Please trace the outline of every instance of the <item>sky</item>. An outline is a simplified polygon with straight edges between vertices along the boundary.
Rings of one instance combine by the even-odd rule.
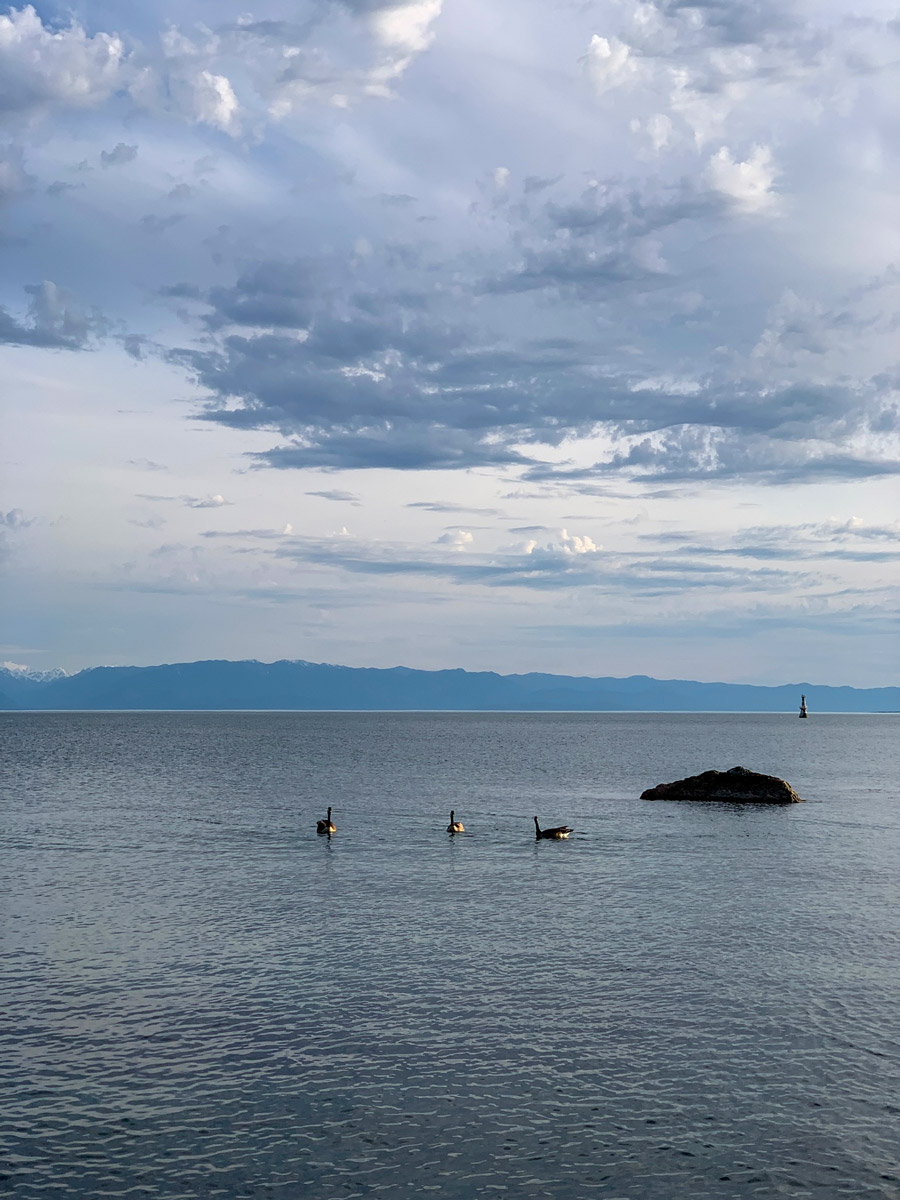
[[[900,192],[900,13],[895,2],[814,0],[262,0],[251,8],[225,0],[56,0],[0,10],[0,571],[0,659],[41,669],[229,658],[685,678],[757,683],[898,683]]]

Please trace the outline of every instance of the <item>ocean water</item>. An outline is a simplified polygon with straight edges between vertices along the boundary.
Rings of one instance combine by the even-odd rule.
[[[41,714],[0,714],[0,916],[0,1195],[43,1197],[529,1197],[659,1200],[900,1197],[900,742],[897,717],[650,714]],[[643,788],[701,770],[740,764],[787,778],[807,803],[774,808],[639,801]],[[535,842],[532,815],[576,828],[566,842]],[[314,823],[331,803],[337,834],[317,838]],[[446,835],[450,807],[466,825],[465,835]]]

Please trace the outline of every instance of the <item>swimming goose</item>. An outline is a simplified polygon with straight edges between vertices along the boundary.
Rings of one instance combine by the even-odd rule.
[[[329,834],[336,832],[336,827],[331,819],[332,809],[330,805],[327,810],[327,814],[326,818],[318,820],[316,828],[318,834]]]
[[[542,830],[535,815],[534,820],[536,832],[536,839],[563,839],[568,838],[573,831],[569,826],[561,826]]]
[[[447,833],[460,833],[465,831],[465,828],[462,822],[454,820],[455,814],[454,810],[450,810],[450,823],[447,828]]]

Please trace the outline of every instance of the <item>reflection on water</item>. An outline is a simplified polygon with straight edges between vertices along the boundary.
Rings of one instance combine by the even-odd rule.
[[[649,715],[4,714],[0,891],[3,897],[0,1191],[21,1198],[119,1196],[190,1197],[517,1196],[665,1200],[716,1197],[892,1197],[900,1195],[897,1131],[900,1048],[894,1016],[900,973],[897,897],[900,826],[894,791],[899,768],[895,718]],[[808,803],[776,809],[639,802],[643,787],[688,773],[740,764],[786,777]],[[535,841],[532,816],[575,827],[569,841]],[[317,838],[316,822],[331,803],[338,832]],[[446,836],[451,806],[467,832]]]

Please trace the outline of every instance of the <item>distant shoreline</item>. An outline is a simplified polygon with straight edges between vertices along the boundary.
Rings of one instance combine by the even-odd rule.
[[[772,686],[655,678],[648,676],[569,676],[535,672],[505,675],[490,671],[424,670],[403,667],[369,668],[290,660],[267,663],[256,661],[211,660],[143,667],[95,667],[70,675],[0,669],[0,708],[13,711],[36,710],[76,711],[419,712],[600,713],[604,712],[777,713],[798,715],[804,694],[811,713],[892,713],[900,711],[900,687],[857,688],[796,682]]]
[[[783,717],[798,720],[796,712],[777,710],[680,709],[544,709],[348,708],[54,708],[11,709],[0,707],[0,715],[88,715],[139,714],[162,715],[208,714],[261,715],[407,715],[538,716],[709,716]],[[900,715],[900,710],[826,710],[810,714],[810,719],[844,716],[856,717]]]

